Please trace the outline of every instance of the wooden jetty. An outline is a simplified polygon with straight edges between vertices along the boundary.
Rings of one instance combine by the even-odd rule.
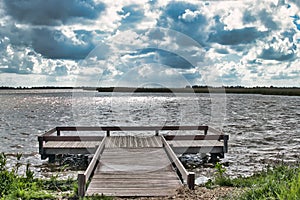
[[[78,174],[78,192],[79,196],[89,196],[95,194],[102,194],[110,196],[119,196],[123,197],[136,196],[166,196],[174,194],[176,189],[182,184],[186,184],[190,189],[194,189],[195,173],[187,171],[179,160],[176,154],[193,153],[210,153],[212,158],[223,157],[228,150],[228,141],[229,137],[221,132],[207,126],[165,126],[161,127],[155,126],[132,126],[130,127],[124,126],[122,127],[57,127],[48,131],[44,134],[38,137],[39,145],[39,151],[42,159],[49,158],[50,162],[54,161],[56,155],[67,154],[91,154],[93,157],[85,172]],[[155,135],[147,136],[121,135],[116,133],[121,132],[146,131],[154,131]],[[174,131],[199,131],[204,131],[204,134],[187,135],[187,133],[183,134],[170,134]],[[103,136],[93,135],[88,136],[83,132],[104,132]],[[78,135],[64,135],[60,133],[64,131],[76,131]]]

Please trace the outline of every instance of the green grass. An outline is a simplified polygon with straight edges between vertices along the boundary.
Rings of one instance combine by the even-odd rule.
[[[77,196],[78,186],[77,180],[70,179],[64,180],[59,180],[57,175],[53,175],[50,179],[46,179],[34,178],[34,173],[30,169],[30,164],[25,164],[21,163],[22,154],[17,154],[17,162],[13,168],[9,169],[6,164],[7,160],[5,153],[0,153],[0,200],[13,200],[17,199],[24,200],[49,200],[60,199],[63,195],[64,199],[74,200],[81,199]],[[96,196],[82,198],[85,200],[110,200],[114,198],[108,197],[103,195],[94,195]],[[20,175],[19,169],[22,165],[26,165],[26,169],[24,173]],[[68,192],[64,195],[63,192]]]
[[[222,165],[218,164],[216,166],[216,174],[215,179],[212,183],[208,183],[207,187],[211,187],[214,184],[222,186],[242,187],[246,190],[235,199],[248,200],[259,200],[267,199],[274,200],[272,199],[285,200],[295,200],[300,199],[300,172],[299,165],[291,166],[282,164],[278,166],[268,168],[264,171],[253,175],[253,176],[245,178],[243,177],[232,179],[224,175],[225,169]]]
[[[57,176],[53,176],[48,180],[44,179],[40,179],[34,178],[34,173],[30,169],[30,163],[24,164],[20,163],[22,155],[20,154],[17,155],[17,162],[13,168],[9,169],[6,165],[7,159],[5,153],[0,153],[0,200],[19,199],[25,200],[34,199],[57,199],[56,193],[73,190],[76,181],[71,179],[63,180],[58,180]],[[24,173],[20,175],[19,169],[22,165],[26,165],[26,169]]]
[[[246,200],[278,200],[295,200],[300,199],[300,165],[289,165],[281,164],[274,167],[268,167],[266,170],[249,177],[241,177],[232,179],[226,176],[226,169],[221,164],[217,163],[215,167],[216,171],[214,180],[207,183],[206,187],[211,188],[217,186],[226,186],[242,188],[244,192],[235,197],[235,199]],[[9,170],[6,166],[6,155],[0,152],[0,200],[20,199],[25,200],[33,199],[37,200],[52,199],[59,199],[63,192],[70,192],[63,197],[71,200],[79,199],[77,195],[77,181],[71,179],[63,180],[59,180],[57,176],[53,176],[49,179],[42,179],[34,178],[34,174],[30,169],[30,164],[25,164],[26,169],[23,175],[19,175],[19,170],[20,166],[25,165],[20,162],[22,155],[17,155],[17,164]],[[100,199],[105,200],[110,200],[114,198],[100,195],[94,195],[96,196],[82,198],[88,200],[96,200]]]

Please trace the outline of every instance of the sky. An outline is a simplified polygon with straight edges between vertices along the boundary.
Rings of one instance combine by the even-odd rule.
[[[1,0],[0,5],[0,86],[26,87],[37,86],[90,86],[94,87],[117,86],[148,87],[185,87],[186,85],[235,86],[239,85],[248,87],[257,86],[271,86],[300,87],[300,0],[237,0],[227,1],[223,0],[203,1],[127,0],[118,1],[104,0],[26,0],[22,1],[12,0]]]

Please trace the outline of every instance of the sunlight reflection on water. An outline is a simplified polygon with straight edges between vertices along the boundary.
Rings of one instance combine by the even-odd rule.
[[[35,171],[38,175],[41,171],[39,168],[42,163],[38,154],[38,147],[37,136],[56,126],[71,126],[78,125],[101,126],[116,126],[125,125],[129,126],[142,125],[209,125],[223,127],[223,132],[230,135],[229,146],[229,152],[223,161],[228,163],[228,173],[233,176],[242,175],[249,175],[255,171],[259,170],[267,164],[273,162],[283,160],[287,162],[295,162],[299,160],[300,140],[300,97],[249,95],[226,94],[226,113],[221,112],[219,117],[224,118],[224,123],[220,125],[211,118],[212,110],[210,94],[184,94],[178,95],[166,94],[124,94],[112,95],[108,93],[96,93],[92,98],[83,96],[75,101],[78,109],[74,109],[74,103],[73,90],[1,90],[0,94],[1,102],[0,106],[1,110],[0,119],[1,141],[0,151],[14,155],[18,152],[24,153],[24,161],[29,161],[36,167]],[[205,175],[206,171],[198,173]],[[84,94],[86,92],[78,91]]]

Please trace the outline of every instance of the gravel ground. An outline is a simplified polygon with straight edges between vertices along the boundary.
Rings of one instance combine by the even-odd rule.
[[[212,189],[208,189],[204,187],[200,187],[196,186],[194,190],[190,190],[186,187],[182,187],[178,189],[176,195],[167,197],[155,197],[131,198],[117,198],[117,200],[134,200],[164,200],[168,200],[172,199],[179,200],[211,200],[230,199],[235,199],[234,197],[241,192],[241,189],[236,188],[232,187],[217,187]]]

